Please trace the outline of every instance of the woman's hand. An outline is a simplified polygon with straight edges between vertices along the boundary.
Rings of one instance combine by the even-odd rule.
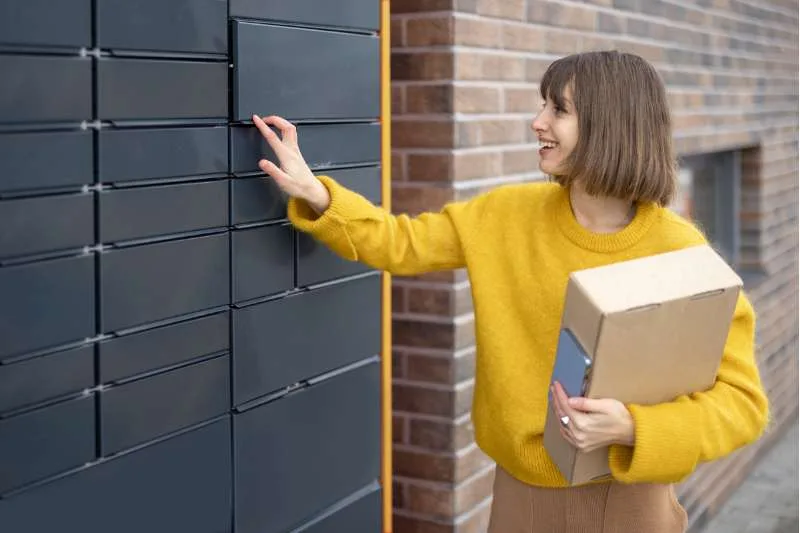
[[[561,422],[561,433],[563,437],[581,451],[587,452],[613,444],[619,444],[631,446],[634,444],[634,421],[629,411],[621,402],[611,399],[591,399],[580,397],[568,398],[563,388],[558,382],[550,387],[556,413]]]
[[[272,177],[281,189],[290,196],[304,200],[319,214],[323,213],[330,204],[330,196],[328,190],[313,174],[304,160],[299,148],[297,134],[295,126],[281,117],[273,116],[262,119],[258,115],[253,115],[252,119],[257,128],[275,153],[280,163],[280,167],[265,159],[260,160],[258,164],[260,169]],[[268,125],[275,126],[281,133],[280,138]]]

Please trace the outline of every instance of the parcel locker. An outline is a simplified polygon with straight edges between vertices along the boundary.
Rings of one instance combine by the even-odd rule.
[[[96,0],[97,46],[103,49],[145,51],[225,54],[227,50],[227,2],[220,0]]]
[[[94,360],[94,345],[87,345],[80,347],[20,361],[0,362],[0,412],[11,410],[72,393],[76,393],[92,387],[95,381]]]
[[[99,231],[101,242],[112,243],[135,239],[141,239],[200,230],[226,227],[228,223],[228,184],[226,179],[208,182],[110,190],[99,193]]]
[[[236,231],[232,233],[233,295],[234,303],[282,292],[291,289],[294,283],[293,246],[294,230],[288,225],[283,224]]]
[[[29,483],[81,466],[95,458],[95,418],[94,397],[90,395],[0,420],[0,495]],[[0,528],[4,531],[15,531],[19,529]],[[0,500],[0,510],[5,503]]]
[[[279,389],[378,354],[380,350],[380,277],[376,275],[311,291],[233,311],[234,383],[234,402],[240,404]]]
[[[0,194],[25,190],[33,190],[42,188],[71,187],[76,188],[80,185],[94,183],[93,143],[91,132],[75,130],[55,132],[0,133]],[[58,161],[58,172],[53,169],[54,161]]]
[[[262,19],[274,21],[283,21],[324,26],[358,29],[376,30],[379,26],[379,2],[372,0],[350,0],[346,2],[336,2],[312,0],[293,0],[289,2],[282,0],[229,0],[231,16],[254,19]]]
[[[227,172],[228,160],[228,145],[227,126],[209,127],[109,129],[100,131],[98,137],[98,147],[99,180],[104,183],[113,183],[161,179],[194,178],[214,174],[223,174]]]
[[[227,89],[228,67],[225,62],[205,62],[174,60],[104,58],[97,61],[97,85],[96,92],[99,120],[124,121],[134,120],[145,121],[175,119],[225,119],[227,115]]]
[[[179,430],[226,413],[230,407],[229,374],[229,359],[226,355],[108,388],[100,393],[100,408],[103,456],[107,456],[171,432]]]
[[[377,119],[380,114],[379,40],[376,36],[333,32],[246,22],[233,22],[234,87],[234,119],[249,120],[253,113],[279,115],[290,120]],[[295,54],[280,53],[279,50],[295,50]]]
[[[0,72],[3,72],[4,80],[0,85],[0,123],[10,124],[24,122],[40,123],[45,122],[79,122],[92,119],[92,63],[90,58],[46,56],[0,55]]]
[[[95,272],[93,255],[54,260],[0,268],[0,294],[5,295],[0,300],[0,339],[0,358],[47,348],[54,348],[61,344],[82,341],[95,335]]]
[[[346,501],[345,505],[335,509],[332,513],[325,515],[320,519],[316,519],[298,529],[296,533],[330,533],[353,532],[379,532],[381,527],[381,495],[380,486],[376,483],[366,494],[360,495],[353,501]]]
[[[343,259],[323,244],[317,241],[307,234],[301,232],[298,236],[298,248],[297,281],[298,286],[303,287],[370,271],[370,268],[362,263]]]
[[[135,376],[142,373],[185,362],[204,356],[229,350],[229,314],[228,311],[212,315],[172,324],[114,338],[99,343],[99,382],[108,383]]]
[[[102,254],[100,259],[101,325],[104,332],[113,332],[194,312],[198,312],[228,304],[230,300],[229,281],[229,240],[227,233],[115,250]]]
[[[226,418],[200,428],[145,447],[132,453],[124,454],[28,491],[22,492],[0,502],[0,531],[34,533],[74,532],[89,533],[140,533],[144,532],[161,533],[180,532],[203,533],[230,533],[232,489],[230,419]]]
[[[378,480],[380,463],[380,405],[378,401],[380,389],[380,368],[378,363],[371,363],[272,402],[234,416],[236,504],[235,519],[238,533],[283,533],[301,525],[331,505]]]
[[[286,218],[287,198],[271,178],[262,176],[248,178],[237,178],[232,180],[232,198],[231,215],[233,224],[242,224]]]
[[[0,260],[10,257],[80,248],[94,244],[94,195],[90,193],[18,199],[0,200]]]
[[[0,3],[0,47],[7,45],[25,46],[68,47],[75,48],[91,46],[92,40],[91,30],[92,0],[60,0],[56,2],[52,0],[8,0]]]
[[[302,152],[306,162],[313,169],[320,169],[368,164],[374,165],[380,162],[381,154],[381,132],[380,125],[376,123],[359,123],[351,124],[301,125],[297,127],[298,136],[302,141]],[[265,158],[277,163],[277,158],[256,128],[250,127],[231,127],[231,171],[236,174],[256,172],[261,172],[258,166],[259,159]]]

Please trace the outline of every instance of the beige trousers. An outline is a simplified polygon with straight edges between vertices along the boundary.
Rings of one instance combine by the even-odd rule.
[[[687,526],[687,514],[678,501],[671,485],[603,483],[569,488],[544,488],[527,485],[514,478],[501,468],[497,467],[494,485],[494,496],[488,533],[685,533]]]

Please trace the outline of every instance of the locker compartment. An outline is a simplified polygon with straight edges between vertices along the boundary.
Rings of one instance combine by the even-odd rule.
[[[281,292],[292,288],[294,281],[294,257],[293,238],[294,232],[288,224],[233,231],[232,237],[232,250],[234,301],[237,302]]]
[[[0,531],[34,533],[72,532],[89,533],[105,533],[112,529],[114,533],[171,532],[214,533],[230,532],[232,492],[230,420],[226,419],[113,459],[4,500],[0,506]]]
[[[234,74],[233,79],[234,111],[236,120],[249,120],[254,112],[276,114],[292,120],[309,119],[376,119],[380,114],[380,52],[378,36],[350,34],[236,21],[233,25]],[[272,53],[280,50],[293,50],[292,54]],[[329,10],[339,10],[339,5],[330,5]]]
[[[108,243],[220,227],[228,227],[228,184],[226,179],[209,182],[114,190],[99,193],[99,227],[101,242]]]
[[[379,26],[379,3],[372,0],[351,0],[347,2],[319,2],[315,0],[293,0],[289,2],[282,0],[230,0],[230,11],[232,17],[263,19],[340,27],[377,30]]]
[[[0,495],[22,485],[77,467],[95,458],[95,413],[93,396],[88,396],[27,413],[0,421]],[[15,531],[15,529],[0,528],[4,531]]]
[[[362,167],[364,168],[341,169],[329,171],[325,173],[334,179],[343,186],[362,195],[376,205],[380,205],[382,193],[381,186],[381,167]]]
[[[345,260],[337,255],[323,244],[316,241],[306,233],[298,233],[298,242],[297,285],[302,287],[370,271],[371,268],[361,263]]]
[[[99,132],[98,140],[100,182],[111,183],[226,173],[228,164],[227,127],[179,128],[118,130],[103,130]]]
[[[145,372],[168,366],[199,357],[229,350],[229,319],[228,312],[205,317],[152,329],[142,332],[115,338],[99,343],[99,378],[101,383],[109,383]]]
[[[92,194],[77,194],[71,195],[0,201],[0,258],[77,248],[94,244],[94,207]]]
[[[94,353],[92,345],[12,363],[0,364],[0,412],[15,409],[52,398],[81,391],[94,385]]]
[[[250,178],[240,178],[232,180],[232,218],[233,224],[240,224],[286,218],[287,214],[286,209],[287,204],[285,196],[270,177],[261,176]]]
[[[92,183],[94,179],[92,133],[81,131],[64,131],[64,132],[0,134],[0,193],[12,191],[51,187],[72,186]],[[54,171],[53,161],[58,161],[58,171]]]
[[[60,0],[56,2],[49,0],[0,1],[0,44],[69,47],[91,47],[91,0]]]
[[[225,0],[171,0],[167,2],[160,0],[97,0],[96,5],[97,29],[97,46],[105,49],[214,53],[224,54],[227,50],[227,8]]]
[[[297,127],[298,135],[306,162],[313,169],[326,168],[334,166],[344,166],[362,163],[379,163],[381,156],[380,124],[364,124],[301,125]],[[257,163],[262,157],[277,163],[276,157],[255,126],[231,127],[231,157],[232,173],[261,172]]]
[[[320,383],[284,398],[235,416],[234,422],[236,502],[235,517],[238,533],[282,533],[300,525],[331,505],[375,481],[379,477],[380,457],[380,374],[379,363],[373,363]]]
[[[99,118],[106,120],[137,120],[227,118],[227,88],[228,64],[223,62],[207,62],[159,60],[121,59],[114,58],[97,60],[97,93]]]
[[[229,240],[228,233],[116,250],[101,255],[101,324],[103,332],[112,332],[154,321],[224,305],[229,303]]]
[[[233,311],[234,345],[234,401],[239,404],[300,381],[377,354],[380,350],[380,276],[373,276],[352,281]]]
[[[229,356],[224,356],[107,389],[100,394],[100,405],[103,455],[106,456],[166,434],[204,421],[225,413],[230,405]]]
[[[382,518],[382,504],[380,487],[376,486],[373,490],[362,496],[353,502],[320,520],[316,520],[298,529],[295,533],[330,533],[353,532],[381,532]]]
[[[91,58],[0,55],[0,72],[4,72],[4,79],[0,87],[0,122],[5,123],[34,122],[56,122],[92,120],[92,67]],[[51,165],[54,159],[47,157]]]
[[[0,316],[4,317],[0,324],[0,358],[89,338],[95,336],[95,272],[93,256],[82,256],[24,265],[11,266],[0,268],[0,294],[5,295],[0,300]]]

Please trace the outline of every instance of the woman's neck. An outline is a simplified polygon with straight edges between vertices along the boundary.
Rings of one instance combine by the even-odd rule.
[[[591,196],[585,191],[580,183],[575,183],[570,186],[569,192],[571,208],[576,219],[585,229],[595,233],[613,233],[624,229],[634,218],[636,211],[634,202],[608,197]]]

